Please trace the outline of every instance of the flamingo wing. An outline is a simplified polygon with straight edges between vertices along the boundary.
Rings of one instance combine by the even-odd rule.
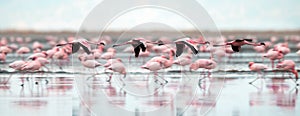
[[[242,39],[249,42],[252,42],[254,40],[250,39]]]
[[[184,44],[177,44],[176,42],[176,57],[180,56],[183,52]]]
[[[233,51],[235,52],[239,52],[240,50],[240,46],[235,46],[231,45]]]
[[[88,54],[92,53],[89,51],[91,51],[89,47],[88,43],[83,43],[79,42],[79,44],[87,54]]]
[[[138,46],[134,48],[135,56],[136,57],[138,57],[140,52],[140,46]]]
[[[195,48],[196,47],[191,44],[185,41],[182,42],[189,47],[195,55],[196,54],[198,53],[198,50]]]
[[[144,53],[146,51],[146,47],[144,43],[141,43],[139,46],[142,50]]]
[[[72,53],[76,53],[79,49],[81,47],[77,44],[79,43],[73,43],[72,46]]]

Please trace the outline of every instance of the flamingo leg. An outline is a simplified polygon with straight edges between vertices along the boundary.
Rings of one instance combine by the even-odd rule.
[[[121,77],[120,80],[121,82],[123,87],[126,85],[123,79]],[[125,74],[123,78],[127,77],[126,76],[126,74]]]
[[[154,72],[155,83],[159,82],[160,83],[160,85],[163,85],[164,83],[161,82],[161,81],[159,81],[159,79],[157,77],[160,77],[161,78],[161,77],[158,75],[157,71]],[[163,78],[162,78],[164,80]],[[166,81],[166,80],[165,80]],[[167,82],[166,83],[167,83]]]
[[[158,75],[156,75],[164,81],[164,84],[168,83],[168,81],[162,77]]]
[[[106,81],[109,82],[110,84],[113,73],[108,77],[110,78]]]
[[[260,78],[258,75],[257,76],[253,81],[249,82],[249,84],[251,84],[256,81],[256,80]]]

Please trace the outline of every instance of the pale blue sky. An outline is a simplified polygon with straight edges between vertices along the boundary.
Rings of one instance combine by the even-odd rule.
[[[300,0],[197,0],[208,12],[213,19],[219,29],[224,30],[236,30],[240,29],[247,30],[287,30],[300,29]],[[2,15],[0,19],[1,24],[0,26],[0,30],[10,29],[29,30],[41,30],[45,31],[52,30],[78,30],[79,27],[84,18],[92,9],[95,6],[103,0],[51,0],[47,1],[35,0],[0,0],[0,14]],[[182,26],[183,30],[185,28],[183,24]],[[114,29],[118,29],[117,25]],[[169,4],[176,4],[175,2]],[[186,7],[183,4],[182,7]],[[130,24],[130,21],[126,22]]]

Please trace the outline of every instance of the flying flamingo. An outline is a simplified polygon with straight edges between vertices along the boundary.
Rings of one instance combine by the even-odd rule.
[[[143,53],[144,52],[145,52],[147,48],[146,42],[147,43],[154,43],[156,42],[152,42],[143,38],[135,38],[133,39],[128,41],[120,44],[116,44],[112,46],[114,47],[121,46],[130,44],[134,47],[135,57],[138,57],[141,49]]]
[[[295,62],[292,60],[285,60],[281,61],[281,62],[277,64],[276,68],[287,71],[292,72],[295,76],[295,81],[294,81],[298,87],[299,84],[297,84],[298,78],[298,73],[296,69],[295,68]],[[292,79],[290,76],[288,77]]]
[[[262,76],[259,76],[258,74],[257,78],[256,78],[252,81],[248,83],[251,84],[257,80],[258,79],[262,77],[264,75],[261,75],[262,71],[266,70],[268,67],[266,65],[258,63],[250,62],[249,63],[249,67],[251,71],[255,71],[259,74]]]
[[[198,51],[196,45],[199,44],[209,44],[209,42],[200,42],[193,40],[189,37],[185,37],[185,38],[178,39],[175,41],[174,41],[176,45],[176,57],[179,57],[183,52],[184,47],[185,45],[189,47],[195,55],[196,53],[197,55]]]
[[[92,53],[91,52],[90,44],[101,45],[105,45],[105,44],[101,42],[99,43],[93,43],[85,39],[76,39],[78,40],[74,40],[70,42],[61,44],[57,44],[56,46],[64,46],[70,44],[72,45],[72,53],[75,53],[81,48],[79,47],[83,48],[84,51],[88,54]]]
[[[215,46],[224,46],[231,45],[232,50],[236,52],[239,52],[241,50],[241,46],[246,45],[258,46],[265,45],[265,43],[254,43],[253,44],[252,39],[237,39],[230,42],[226,42],[224,45],[212,45]]]

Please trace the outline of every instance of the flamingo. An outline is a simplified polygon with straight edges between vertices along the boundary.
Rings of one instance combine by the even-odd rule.
[[[267,69],[268,67],[266,65],[258,63],[250,62],[249,63],[249,67],[251,71],[255,71],[259,74],[263,73],[261,72]],[[251,84],[256,81],[256,80],[262,76],[264,76],[262,75],[260,76],[256,76],[258,77],[253,80],[254,81],[249,82],[249,84]]]
[[[7,53],[3,52],[1,52],[0,55],[0,61],[4,62],[5,64],[6,60],[6,57]]]
[[[284,56],[281,51],[275,51],[272,49],[270,49],[270,51],[269,49],[267,53],[262,56],[268,58],[271,60],[272,66],[272,70],[274,67],[274,60],[279,60],[283,58]]]
[[[20,48],[15,52],[20,55],[22,54],[26,54],[30,52],[30,49],[27,47],[22,47]]]
[[[26,59],[31,59],[35,57],[44,57],[45,58],[49,55],[44,51],[43,51],[39,53],[35,53],[27,57],[29,58]]]
[[[106,59],[106,60],[114,58],[116,53],[116,50],[112,48],[110,48],[106,51],[108,52],[103,53],[100,57],[102,59]]]
[[[206,69],[210,70],[215,68],[217,65],[217,64],[213,59],[213,58],[209,59],[199,59],[195,61],[195,62],[190,65],[190,71],[196,70],[200,68]],[[210,76],[210,72],[208,72],[209,74]]]
[[[145,52],[147,48],[146,43],[155,43],[153,42],[152,42],[143,38],[135,38],[128,41],[120,44],[114,44],[113,47],[121,46],[130,44],[134,47],[135,57],[138,57],[141,49],[143,53],[144,52]]]
[[[11,50],[8,46],[1,46],[0,49],[0,53],[4,53],[2,52],[7,53],[11,53],[12,52],[12,48]]]
[[[224,45],[212,45],[215,46],[224,46],[231,45],[232,50],[236,52],[239,52],[241,48],[241,46],[246,45],[259,46],[264,45],[265,47],[265,43],[254,43],[253,44],[252,39],[237,39],[230,42],[226,42]]]
[[[83,58],[85,57],[79,57],[79,59],[81,62],[81,63],[84,67],[93,69],[97,67],[102,65],[102,64],[95,60],[87,60]]]
[[[62,64],[63,66],[62,60],[70,60],[68,58],[68,54],[65,52],[66,51],[61,48],[56,48],[59,50],[53,54],[52,58],[54,59],[58,59],[59,60],[58,63],[60,69],[62,69]]]
[[[126,78],[126,69],[123,63],[121,62],[113,62],[110,66],[106,67],[106,69],[111,70],[111,71],[119,73],[124,75],[123,78]],[[108,78],[107,82],[111,82],[111,79],[113,75],[113,73],[109,76],[109,80]],[[120,79],[123,85],[124,87],[125,85],[125,84],[123,80],[124,79]]]
[[[284,56],[289,53],[290,53],[290,48],[288,48],[287,44],[283,44],[285,43],[274,46],[274,50],[276,51],[280,51]],[[284,60],[284,57],[283,58]]]
[[[187,55],[178,57],[177,60],[176,60],[172,63],[175,64],[182,66],[183,71],[184,69],[184,67],[191,64],[192,60],[192,56],[191,58],[190,54]]]
[[[168,81],[158,75],[157,71],[158,71],[164,68],[163,63],[162,61],[148,61],[147,63],[141,66],[142,69],[146,69],[150,71],[154,72],[154,77],[156,84],[158,81],[157,77],[160,77],[163,81],[164,79],[164,83],[159,81],[161,85],[163,85],[167,83],[168,83]]]
[[[183,52],[184,47],[185,45],[189,47],[195,55],[196,53],[197,55],[198,51],[196,46],[196,44],[209,44],[209,42],[200,42],[193,40],[189,37],[185,37],[185,38],[178,39],[175,41],[174,41],[176,45],[176,57],[179,57]]]
[[[40,57],[36,57],[32,58],[32,61],[29,61],[25,63],[25,64],[21,66],[21,70],[24,71],[34,71],[38,70],[42,67],[49,63],[49,62],[46,58]]]
[[[17,70],[21,70],[22,66],[23,65],[27,62],[22,60],[21,60],[19,61],[15,61],[9,64],[9,67],[14,69]]]
[[[92,53],[91,52],[90,48],[90,44],[100,45],[104,45],[106,44],[101,42],[99,43],[93,43],[85,39],[76,39],[78,40],[73,40],[73,41],[66,43],[58,44],[55,46],[61,46],[70,45],[71,43],[72,47],[72,53],[75,53],[81,48],[79,47],[83,48],[84,51],[88,54]]]
[[[34,51],[36,49],[43,49],[44,46],[39,42],[37,41],[35,41],[32,46],[33,46]]]
[[[294,81],[298,87],[299,84],[297,84],[298,78],[298,73],[296,69],[295,68],[295,62],[292,60],[285,60],[281,61],[281,62],[277,64],[276,68],[287,71],[292,72],[295,76],[295,81]],[[290,77],[289,77],[289,78],[293,79]]]

